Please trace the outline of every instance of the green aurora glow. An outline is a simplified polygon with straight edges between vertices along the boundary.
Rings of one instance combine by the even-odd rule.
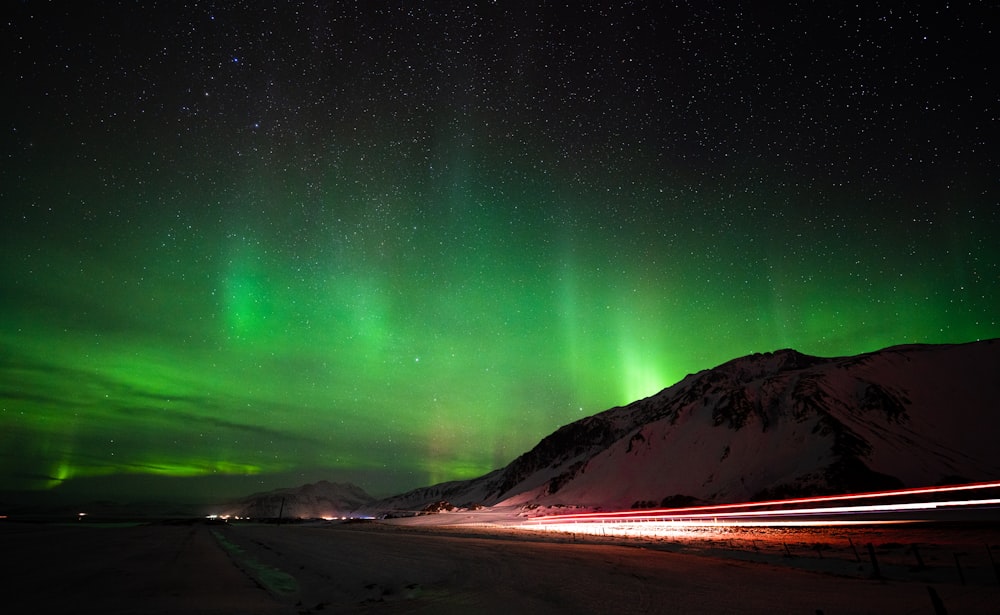
[[[212,64],[220,81],[252,80],[245,89],[198,81],[186,95],[182,76],[191,67],[180,61],[158,77],[170,102],[144,116],[132,101],[94,90],[48,124],[47,77],[20,77],[27,92],[6,103],[11,123],[0,185],[3,208],[0,332],[0,490],[66,488],[82,479],[168,476],[217,479],[209,492],[230,494],[320,479],[351,480],[378,494],[486,473],[511,461],[559,425],[654,393],[689,374],[745,354],[787,347],[824,356],[852,354],[901,343],[948,343],[1000,336],[1000,261],[995,144],[875,169],[887,152],[856,136],[793,165],[795,137],[779,126],[770,127],[771,148],[731,141],[734,155],[664,156],[666,128],[647,141],[626,117],[595,126],[592,138],[538,128],[549,112],[564,125],[589,112],[581,102],[564,111],[523,111],[552,77],[544,71],[520,87],[501,114],[484,101],[435,100],[416,78],[409,87],[437,116],[425,117],[397,97],[360,111],[382,90],[360,77],[344,76],[358,97],[340,105],[344,121],[278,111],[254,100],[282,71],[233,77],[236,62]],[[23,66],[43,36],[28,25],[24,6],[8,27],[30,33],[10,54]],[[944,136],[909,122],[881,130],[908,135],[907,143]],[[282,102],[312,99],[312,88],[285,82]],[[220,35],[200,45],[227,50],[232,41]],[[457,69],[445,81],[473,79]],[[178,108],[202,104],[201,117]],[[838,157],[855,146],[853,163]],[[611,81],[632,79],[604,69]]]

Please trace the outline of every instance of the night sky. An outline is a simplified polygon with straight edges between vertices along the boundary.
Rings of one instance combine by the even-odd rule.
[[[896,344],[963,342],[1000,336],[1000,167],[997,3],[892,2],[830,3],[585,3],[321,2],[281,4],[244,2],[26,2],[4,2],[0,267],[0,489],[120,497],[222,497],[324,479],[353,481],[377,495],[479,475],[506,464],[562,424],[656,393],[687,375],[742,355],[789,347],[822,357],[855,354]]]

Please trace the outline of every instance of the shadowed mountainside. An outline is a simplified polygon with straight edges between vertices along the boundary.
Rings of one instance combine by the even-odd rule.
[[[374,499],[361,488],[351,483],[332,483],[325,480],[292,488],[287,488],[254,494],[219,507],[223,514],[235,516],[258,518],[314,518],[347,516],[354,510],[371,503]]]

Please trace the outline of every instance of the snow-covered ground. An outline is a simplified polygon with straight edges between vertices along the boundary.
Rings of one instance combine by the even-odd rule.
[[[488,525],[485,518],[459,513],[377,523],[278,525],[250,524],[118,527],[54,526],[0,523],[6,612],[197,613],[290,613],[351,612],[458,613],[827,613],[934,613],[929,586],[950,613],[995,613],[1000,600],[1000,585],[987,561],[989,545],[1000,556],[998,531],[981,527],[930,529],[923,533],[850,529],[790,532],[776,529],[639,540],[528,531],[515,524]],[[881,563],[883,580],[873,580],[865,546],[871,541]],[[925,567],[920,571],[910,545],[918,542]],[[959,579],[954,554],[958,554],[966,584]]]
[[[810,571],[809,560],[834,562],[833,549],[824,550],[825,561],[798,538],[785,537],[792,557],[782,557],[781,542],[759,535],[758,544],[772,551],[755,560],[741,557],[746,550],[728,537],[699,544],[695,540],[672,551],[670,543],[618,542],[561,534],[542,536],[515,527],[501,528],[479,525],[443,526],[375,523],[349,526],[304,527],[236,526],[227,529],[227,538],[243,546],[265,565],[292,572],[298,580],[300,608],[311,610],[369,608],[407,612],[548,613],[814,613],[933,613],[928,584],[951,612],[992,613],[1000,601],[1000,589],[995,578],[983,574],[984,549],[973,568],[970,552],[963,556],[968,585],[962,585],[953,568],[939,566],[942,549],[925,548],[926,565],[935,567],[929,578],[899,576],[899,546],[861,534],[857,542],[875,540],[887,580],[872,580],[869,573],[847,577]]]

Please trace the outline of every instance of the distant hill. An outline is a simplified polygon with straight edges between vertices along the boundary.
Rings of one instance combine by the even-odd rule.
[[[353,511],[370,503],[375,500],[361,488],[351,483],[332,483],[325,480],[293,488],[286,488],[254,494],[220,507],[223,513],[235,516],[258,518],[276,518],[280,516],[284,518],[314,518],[347,516]]]
[[[360,511],[420,510],[442,499],[456,505],[575,506],[593,508],[647,507],[695,502],[734,502],[794,495],[836,493],[992,479],[1000,477],[1000,339],[965,344],[900,346],[850,357],[820,358],[789,350],[746,356],[690,376],[653,396],[563,426],[507,466],[479,478],[426,487],[365,505]]]

